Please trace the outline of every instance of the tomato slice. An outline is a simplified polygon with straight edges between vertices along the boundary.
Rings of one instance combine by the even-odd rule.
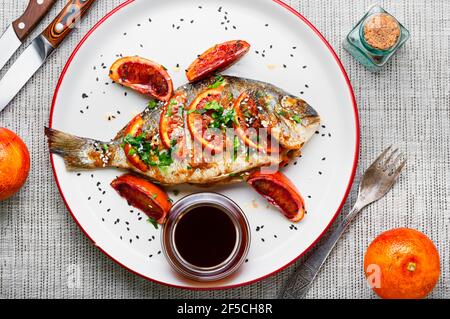
[[[116,61],[110,68],[110,78],[116,82],[132,89],[142,94],[164,101],[168,101],[173,93],[173,83],[169,75],[164,67],[157,63],[140,57],[125,57]]]
[[[242,40],[232,40],[214,46],[202,54],[190,65],[186,71],[186,76],[190,82],[198,81],[207,77],[218,71],[222,71],[228,68],[244,56],[250,50],[250,44]]]
[[[159,224],[163,224],[167,215],[171,208],[171,204],[168,196],[162,189],[145,179],[130,174],[126,174],[119,177],[112,182],[111,186],[134,207],[141,210],[149,217],[153,219]]]
[[[266,173],[256,172],[251,174],[247,182],[261,195],[268,200],[268,202],[276,207],[290,220],[294,222],[297,222],[303,219],[305,212],[304,200],[295,186],[285,175],[280,172],[272,173]]]
[[[128,162],[138,169],[143,172],[147,172],[148,168],[146,164],[142,161],[137,153],[132,151],[133,147],[129,144],[124,144],[124,151]],[[125,136],[130,135],[134,138],[142,133],[142,129],[144,122],[141,115],[137,115],[129,124],[125,131]]]
[[[215,120],[213,117],[214,110],[205,110],[205,108],[213,102],[217,102],[221,107],[223,87],[213,89],[210,89],[198,95],[188,108],[187,123],[190,131],[195,140],[201,144],[204,150],[209,151],[213,154],[217,154],[223,151],[225,145],[224,141],[225,135],[221,130],[211,129],[210,126]],[[227,105],[224,110],[228,107]]]
[[[266,140],[262,141],[257,137],[260,132],[259,129],[264,128],[262,124],[262,119],[263,117],[257,106],[257,102],[247,93],[243,92],[234,103],[235,116],[234,127],[236,133],[243,142],[248,146],[269,154],[277,152],[276,147],[271,147],[270,128],[266,127],[267,131]]]
[[[160,135],[162,143],[165,148],[169,149],[175,146],[177,151],[174,155],[177,155],[179,159],[182,159],[186,153],[186,143],[184,119],[185,106],[187,101],[185,93],[181,92],[175,94],[165,105],[161,114],[160,123]]]

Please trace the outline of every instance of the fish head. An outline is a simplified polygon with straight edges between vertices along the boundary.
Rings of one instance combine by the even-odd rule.
[[[300,98],[289,94],[277,88],[264,84],[263,88],[256,91],[252,91],[251,96],[257,102],[258,108],[258,116],[262,125],[268,129],[270,135],[279,143],[279,147],[288,150],[300,150],[306,142],[310,140],[320,125],[321,120],[319,114],[307,102]]]

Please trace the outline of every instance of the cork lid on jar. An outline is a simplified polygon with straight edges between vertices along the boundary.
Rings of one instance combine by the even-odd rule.
[[[375,49],[380,50],[388,50],[396,45],[401,34],[401,29],[399,24],[397,20],[392,16],[386,13],[377,13],[368,17],[365,22],[363,26],[363,34],[364,38],[368,45]]]

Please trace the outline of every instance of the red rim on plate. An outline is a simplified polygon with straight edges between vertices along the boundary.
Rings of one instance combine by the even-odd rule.
[[[353,107],[356,126],[356,144],[352,172],[345,194],[335,214],[330,222],[324,230],[312,244],[294,259],[282,267],[262,277],[243,283],[233,285],[216,287],[197,287],[181,286],[165,283],[146,276],[131,269],[121,263],[102,249],[102,247],[96,246],[107,256],[122,267],[135,274],[141,277],[151,281],[171,287],[190,290],[220,290],[240,287],[260,281],[273,275],[281,271],[291,265],[312,248],[322,237],[333,223],[339,214],[347,198],[354,180],[358,162],[360,141],[360,129],[357,105],[353,89],[347,74],[340,60],[332,47],[316,27],[302,15],[294,9],[280,0],[271,0],[294,14],[313,30],[326,46],[329,50],[334,58],[340,69],[348,87],[352,100]],[[54,109],[59,90],[66,73],[72,61],[81,47],[85,42],[97,28],[113,15],[123,8],[134,2],[136,0],[127,0],[110,12],[94,25],[82,39],[72,53],[64,67],[56,87],[52,102],[50,114],[49,127],[52,128],[53,120]],[[54,155],[51,155],[50,158],[56,183],[63,200],[73,219],[86,236],[94,243],[96,243],[83,228],[76,218],[67,202],[59,182],[54,163]]]

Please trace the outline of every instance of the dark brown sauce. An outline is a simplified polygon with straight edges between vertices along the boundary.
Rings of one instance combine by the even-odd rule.
[[[237,239],[235,226],[228,215],[218,208],[210,206],[202,206],[193,209],[183,215],[177,225],[175,231],[175,245],[180,255],[188,262],[198,267],[211,267],[219,265],[223,262],[231,255]]]

